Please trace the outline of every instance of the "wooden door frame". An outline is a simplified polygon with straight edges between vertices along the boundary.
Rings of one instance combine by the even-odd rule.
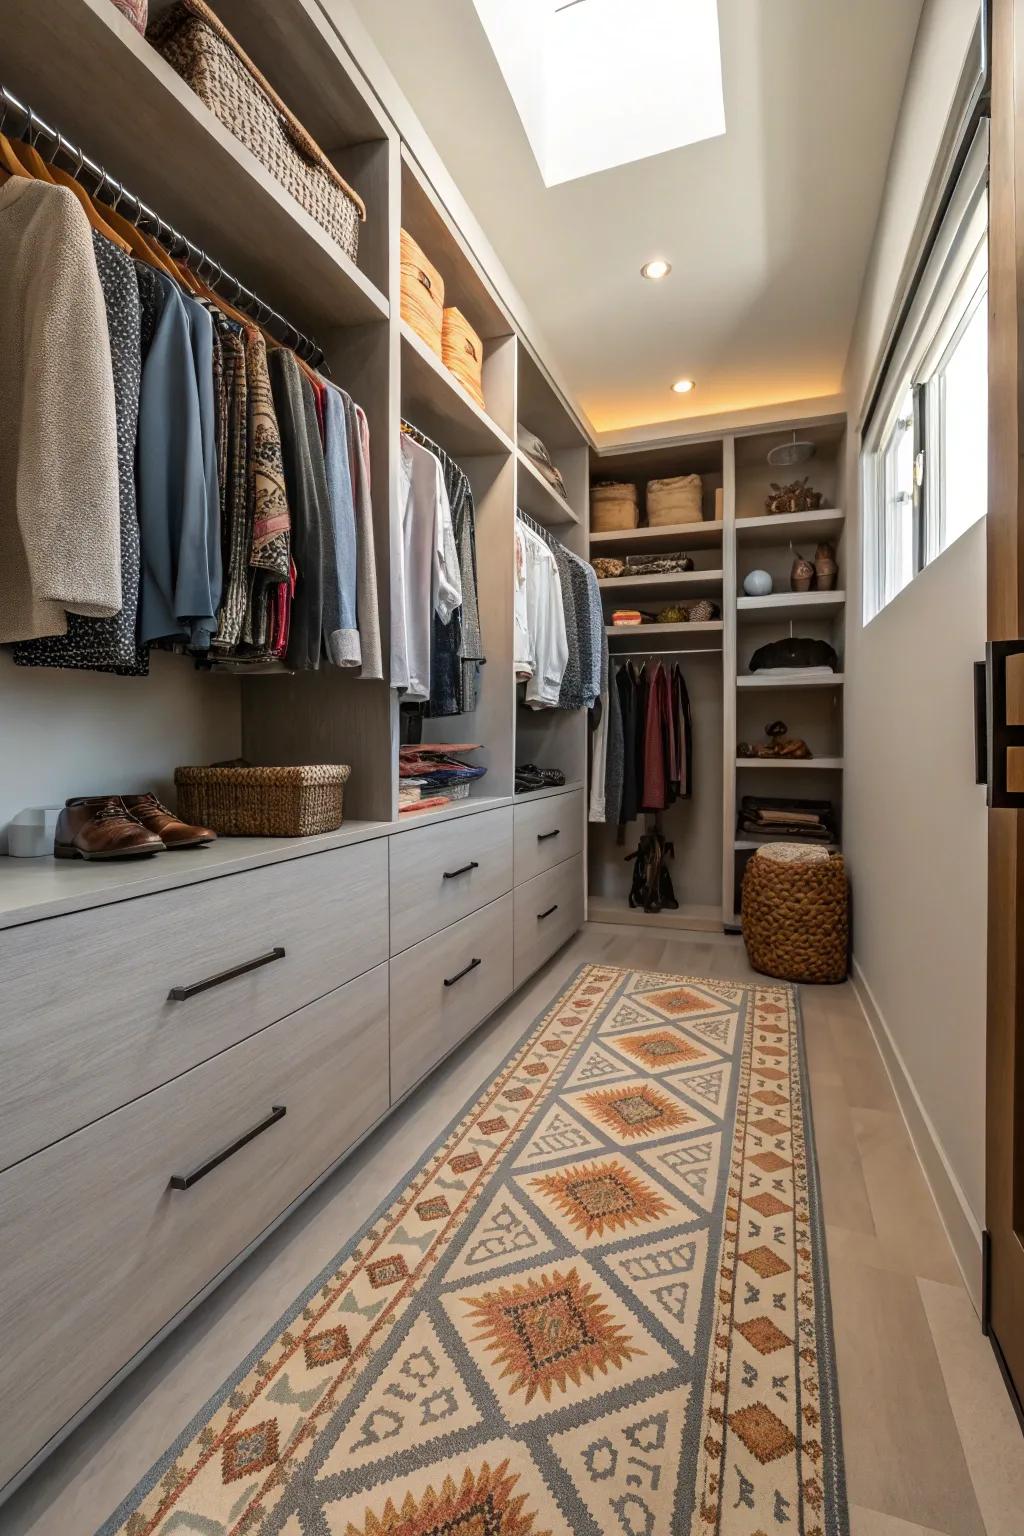
[[[989,235],[989,502],[987,525],[988,639],[1009,640],[1024,636],[1024,468],[1020,458],[1024,440],[1024,137],[1024,0],[992,0],[992,82]],[[1013,1167],[1022,1152],[1015,1120],[1018,1095],[1024,1112],[1024,1062],[1022,1056],[1024,1009],[1024,812],[994,808],[989,811],[986,1157],[986,1228],[983,1245],[983,1328],[991,1342],[1019,1416],[1024,1424],[1024,1247],[1018,1255],[1002,1245],[1019,1243],[1020,1194],[1014,1191]]]

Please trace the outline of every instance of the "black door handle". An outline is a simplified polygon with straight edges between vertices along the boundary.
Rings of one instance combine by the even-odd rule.
[[[449,872],[447,871],[443,873],[444,880],[451,880],[480,867],[478,861],[472,861],[456,870]]]
[[[197,994],[226,982],[239,976],[285,957],[286,950],[279,946],[269,952],[204,980],[187,986],[171,988],[167,1001],[181,1001],[189,999]]]
[[[261,1134],[283,1118],[287,1111],[284,1105],[272,1106],[272,1112],[268,1117],[221,1151],[187,1175],[173,1175],[170,1180],[170,1188],[177,1190],[187,1190]]]
[[[558,910],[558,904],[556,903],[545,911],[537,914],[538,920],[542,920],[551,915]]]
[[[461,971],[452,977],[444,979],[444,986],[447,988],[454,985],[473,970],[482,964],[481,958],[473,958],[469,964]]]
[[[560,835],[560,829],[555,829],[555,830],[542,834],[538,834],[537,837],[538,842],[543,842],[551,839],[556,838]]]

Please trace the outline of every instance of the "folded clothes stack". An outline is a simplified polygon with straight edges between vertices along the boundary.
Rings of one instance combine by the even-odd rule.
[[[654,622],[654,616],[635,609],[615,609],[611,616],[612,625],[616,627],[635,627],[645,623]]]
[[[452,801],[468,797],[471,783],[485,775],[485,767],[464,762],[460,755],[481,749],[479,744],[420,744],[401,746],[399,757],[399,813],[404,814],[436,808]]]
[[[739,831],[753,834],[799,837],[823,841],[836,841],[837,825],[834,808],[831,802],[813,800],[744,796],[741,801],[739,816]]]
[[[518,446],[542,476],[555,491],[567,500],[567,494],[565,483],[560,471],[554,462],[544,442],[520,423],[517,432]]]

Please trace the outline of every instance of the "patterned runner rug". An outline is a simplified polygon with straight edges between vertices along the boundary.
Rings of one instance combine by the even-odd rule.
[[[844,1536],[847,1520],[823,1234],[796,992],[786,985],[740,985],[587,964],[366,1227],[315,1280],[103,1528],[103,1536],[653,1536]]]

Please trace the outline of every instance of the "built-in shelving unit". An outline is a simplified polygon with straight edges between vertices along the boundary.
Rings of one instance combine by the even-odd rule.
[[[659,814],[658,820],[677,849],[672,871],[681,908],[655,917],[627,912],[629,869],[612,828],[592,826],[590,844],[590,918],[675,927],[735,927],[744,863],[762,843],[781,840],[738,832],[739,804],[744,794],[829,801],[841,826],[843,750],[843,674],[796,671],[783,675],[748,671],[753,652],[774,639],[805,636],[829,641],[842,665],[846,599],[843,588],[845,516],[839,508],[844,481],[845,420],[834,417],[793,423],[784,429],[745,427],[716,436],[596,452],[591,465],[592,478],[633,482],[641,492],[647,479],[697,473],[703,478],[703,521],[672,528],[640,528],[591,534],[591,553],[624,558],[631,554],[691,552],[697,569],[690,574],[603,579],[602,594],[614,604],[656,611],[657,604],[703,594],[721,603],[722,620],[703,624],[654,624],[608,629],[611,656],[681,665],[690,695],[694,751],[693,795]],[[835,591],[790,591],[790,571],[797,553],[813,561],[819,543],[834,547],[840,569]],[[766,725],[779,718],[817,754],[811,759],[757,759],[738,756],[738,743],[764,741]],[[765,505],[772,485],[806,478],[827,504],[813,512],[769,516]],[[793,431],[815,448],[811,460],[793,469],[772,468],[768,451],[792,440]],[[744,594],[743,578],[754,569],[768,571],[773,591],[761,599]],[[634,847],[644,818],[627,830],[626,851]]]
[[[538,521],[549,527],[556,529],[579,524],[581,517],[545,478],[522,450],[517,448],[518,492],[519,505]]]

